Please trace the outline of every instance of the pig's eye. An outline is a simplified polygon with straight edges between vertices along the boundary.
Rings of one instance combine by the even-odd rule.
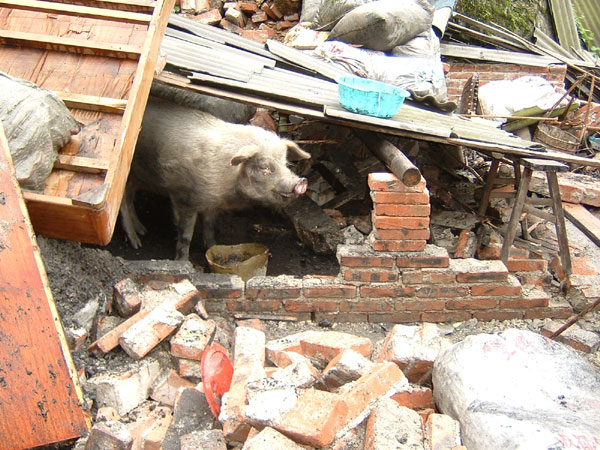
[[[272,170],[270,166],[268,165],[262,165],[260,166],[259,167],[259,171],[263,174],[268,174],[272,173]]]

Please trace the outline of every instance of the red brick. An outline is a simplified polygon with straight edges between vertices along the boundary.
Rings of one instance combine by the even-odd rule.
[[[376,238],[382,240],[428,240],[430,237],[430,228],[424,229],[374,229],[374,233]]]
[[[374,203],[387,203],[411,205],[429,205],[430,201],[429,194],[424,192],[412,192],[406,193],[373,191],[370,195]]]
[[[344,255],[342,254],[340,258],[340,265],[344,267],[372,268],[392,268],[394,264],[394,258],[385,256],[358,256]]]
[[[410,252],[421,251],[425,249],[427,242],[426,240],[375,240],[372,245],[374,250],[379,251],[402,252]]]
[[[446,312],[441,311],[437,312],[426,312],[422,313],[421,320],[424,322],[458,322],[465,321],[471,319],[471,313],[464,311],[456,311]]]
[[[271,300],[265,299],[240,299],[236,300],[228,300],[225,302],[226,310],[232,312],[240,311],[247,312],[274,312],[281,311],[283,308],[282,300],[275,299]]]
[[[394,298],[399,297],[406,297],[413,296],[415,291],[415,287],[410,287],[398,285],[387,285],[383,286],[360,286],[360,297],[367,298],[381,298],[390,297]]]
[[[391,302],[379,300],[359,300],[353,301],[346,301],[340,305],[340,312],[376,312],[393,311],[393,305]]]
[[[333,284],[329,286],[305,286],[303,289],[303,295],[307,298],[356,298],[357,290],[356,286],[348,285]]]
[[[457,281],[460,283],[470,283],[468,284],[487,282],[505,282],[508,278],[508,271],[501,261],[483,261],[468,259],[464,259],[460,260],[452,260],[451,268],[457,272]]]
[[[460,300],[454,299],[446,301],[446,308],[450,310],[461,310],[459,309],[469,310],[492,309],[498,307],[498,300],[493,298],[465,298]]]
[[[447,249],[435,246],[429,245],[422,251],[416,252],[413,254],[407,254],[396,257],[396,266],[402,268],[447,268],[449,265],[449,257]]]
[[[337,432],[345,422],[348,414],[348,405],[340,400],[337,394],[310,389],[304,392],[298,399],[292,410],[285,414],[281,421],[275,428],[298,443],[319,448],[329,445],[334,439]]]
[[[401,217],[379,216],[373,215],[372,221],[375,228],[380,229],[429,229],[429,217]]]
[[[402,281],[404,285],[423,284],[450,284],[455,282],[455,274],[446,271],[434,270],[429,271],[422,269],[421,270],[407,271],[402,272]]]
[[[469,288],[462,286],[451,285],[447,286],[441,285],[435,285],[433,286],[423,286],[416,289],[415,296],[423,298],[432,298],[455,297],[463,297],[469,295]]]
[[[473,313],[473,317],[479,320],[484,321],[499,320],[499,321],[515,319],[520,319],[524,317],[524,311],[489,310],[487,311],[478,311]]]
[[[302,354],[310,358],[314,358],[320,361],[326,361],[327,363],[345,349],[352,349],[367,357],[372,353],[373,345],[370,339],[353,335],[351,334],[332,331],[327,331],[304,337],[300,339],[300,345],[302,350]]]
[[[301,293],[302,280],[300,279],[288,276],[281,276],[277,277],[253,277],[246,282],[245,294],[247,299],[281,299],[296,298],[300,297]]]
[[[329,312],[338,311],[340,307],[340,304],[338,300],[318,300],[300,299],[298,300],[288,300],[284,301],[284,310],[292,312],[305,312],[322,311]]]
[[[405,379],[405,376],[396,364],[392,362],[386,362],[375,365],[368,374],[364,375],[354,382],[351,387],[342,394],[339,402],[347,406],[347,414],[345,423],[350,423],[358,417],[375,401],[384,394],[396,383]]]
[[[516,308],[547,307],[549,304],[550,295],[542,290],[538,289],[528,291],[519,297],[509,298],[500,298],[500,307],[509,309]]]
[[[520,294],[522,288],[520,284],[513,284],[509,285],[505,284],[500,285],[488,284],[482,285],[475,285],[471,287],[471,295],[475,297],[480,296],[512,296]]]
[[[394,204],[374,203],[374,211],[376,216],[409,217],[429,217],[431,212],[431,208],[429,204],[425,205],[412,205]]]
[[[445,307],[445,301],[442,299],[435,299],[429,300],[407,298],[395,301],[395,311],[442,311]]]
[[[344,273],[344,279],[348,281],[377,283],[378,282],[384,283],[397,281],[400,275],[395,271],[373,270],[346,270]]]
[[[423,177],[415,186],[408,186],[398,179],[394,174],[387,172],[373,172],[368,175],[368,185],[371,190],[378,191],[403,192],[421,192],[426,189],[426,182]]]
[[[548,266],[548,261],[541,259],[513,259],[509,258],[506,264],[507,268],[512,272],[528,272],[543,271],[547,270]]]
[[[218,9],[212,9],[202,13],[195,16],[192,16],[195,21],[209,25],[216,25],[220,23],[222,17]]]

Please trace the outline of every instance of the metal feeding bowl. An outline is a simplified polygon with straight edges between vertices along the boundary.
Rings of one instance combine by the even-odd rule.
[[[396,114],[406,98],[411,94],[405,89],[386,83],[374,80],[351,76],[346,77],[341,77],[336,80],[338,84],[338,92],[340,104],[346,109],[353,112],[381,118],[390,118]]]

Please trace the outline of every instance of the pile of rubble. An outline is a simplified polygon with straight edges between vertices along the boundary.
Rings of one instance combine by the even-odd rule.
[[[88,436],[79,440],[74,448],[151,449],[302,448],[383,448],[384,442],[397,442],[400,448],[460,448],[459,422],[435,411],[431,382],[433,362],[440,351],[452,345],[441,325],[395,325],[384,340],[374,343],[371,339],[329,329],[314,329],[267,341],[263,322],[257,319],[239,320],[233,333],[221,320],[208,316],[202,304],[201,294],[188,279],[176,281],[138,279],[127,279],[115,284],[111,308],[116,315],[98,316],[95,333],[100,336],[87,350],[108,358],[121,347],[137,364],[117,373],[100,373],[88,379],[81,372],[81,380],[95,424]],[[211,411],[211,392],[205,395],[206,380],[216,373],[203,373],[202,355],[214,342],[230,348],[233,375],[229,389],[222,399],[217,395],[218,419]],[[85,339],[75,340],[73,330],[68,330],[73,351],[81,351]]]
[[[66,329],[74,353],[86,352],[106,359],[124,357],[129,361],[116,371],[99,372],[86,379],[83,367],[79,374],[93,426],[89,434],[76,441],[75,449],[293,449],[435,449],[488,448],[495,432],[504,433],[506,420],[518,420],[519,427],[507,435],[508,441],[532,435],[527,427],[540,427],[540,418],[525,412],[514,418],[514,402],[522,402],[524,389],[534,400],[526,404],[533,411],[550,398],[551,406],[543,406],[545,423],[536,439],[549,439],[567,445],[576,434],[591,442],[598,438],[589,426],[597,420],[597,396],[597,368],[571,349],[531,331],[511,329],[500,334],[478,334],[456,341],[452,324],[391,324],[378,340],[326,327],[298,328],[298,332],[271,339],[265,323],[257,318],[231,321],[207,314],[202,302],[207,293],[196,287],[193,276],[181,277],[185,270],[178,262],[169,262],[168,275],[159,262],[150,262],[157,269],[150,273],[133,275],[117,283],[106,316],[89,307],[95,326],[88,333],[99,337],[86,348],[87,330]],[[216,348],[223,352],[215,365],[202,360]],[[569,405],[573,421],[554,420],[565,414],[564,405]],[[516,375],[524,385],[515,389]],[[472,396],[480,406],[470,407]],[[195,276],[228,276],[201,274]]]
[[[292,0],[238,1],[224,2],[220,0],[179,0],[181,10],[186,16],[204,24],[216,26],[259,42],[265,42],[269,39],[281,39],[285,33],[300,21],[300,3]]]

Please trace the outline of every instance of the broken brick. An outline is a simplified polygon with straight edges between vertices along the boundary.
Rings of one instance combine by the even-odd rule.
[[[361,354],[351,349],[346,349],[332,359],[323,371],[323,378],[325,383],[330,390],[335,389],[345,384],[356,380],[370,371],[374,363]]]
[[[308,389],[300,396],[292,409],[284,415],[281,421],[275,428],[298,443],[321,448],[330,444],[334,439],[336,432],[345,421],[348,410],[346,403],[340,401],[337,394],[312,389]]]
[[[165,405],[172,406],[174,405],[178,390],[183,387],[194,387],[193,383],[183,378],[172,369],[167,369],[159,381],[155,383],[151,393],[150,398]]]
[[[364,450],[386,450],[401,449],[424,450],[422,427],[422,421],[419,414],[410,409],[398,405],[392,400],[388,398],[382,398],[377,404],[371,413],[367,422]]]
[[[266,426],[262,431],[258,433],[254,436],[248,439],[242,448],[242,450],[264,450],[268,449],[287,450],[303,450],[304,448],[274,429]]]
[[[214,336],[216,325],[214,321],[201,319],[198,315],[192,313],[186,316],[182,324],[177,332],[170,341],[171,354],[176,357],[190,359],[201,360],[203,354],[206,347]]]
[[[340,402],[347,406],[347,415],[345,420],[345,424],[356,425],[363,419],[365,411],[369,411],[373,404],[382,396],[390,390],[393,386],[397,387],[399,383],[406,383],[406,379],[401,370],[393,362],[385,362],[374,365],[370,371],[354,382],[346,385],[339,391],[340,397]]]
[[[307,335],[300,340],[300,345],[303,355],[307,357],[313,361],[317,367],[325,367],[333,358],[346,349],[352,349],[367,357],[371,355],[373,348],[372,342],[369,338],[361,337],[346,333],[331,331],[319,333],[315,335]]]
[[[429,450],[442,450],[453,449],[461,445],[460,432],[460,427],[459,422],[447,415],[434,413],[429,415],[425,424],[425,437]]]
[[[107,450],[130,450],[133,443],[133,439],[126,426],[120,422],[116,421],[109,421],[107,422],[97,422],[92,428],[88,437],[85,448],[87,450],[94,450],[98,449]]]

